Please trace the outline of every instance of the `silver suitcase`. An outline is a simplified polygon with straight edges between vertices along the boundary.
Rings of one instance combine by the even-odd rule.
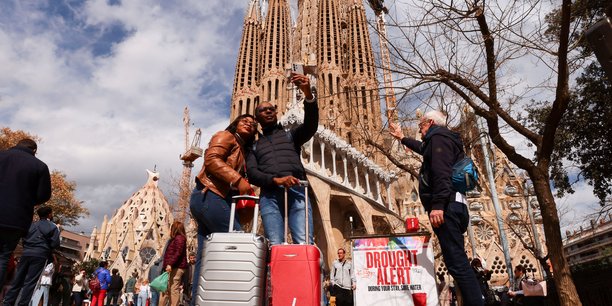
[[[231,211],[229,228],[230,232],[226,233],[214,233],[208,236],[204,243],[202,263],[199,273],[199,283],[195,300],[195,305],[251,305],[256,306],[263,305],[265,297],[266,259],[268,251],[268,240],[256,234],[259,208],[258,197],[246,196],[234,196]],[[251,233],[233,232],[236,202],[240,199],[249,199],[257,201],[254,212],[253,228]]]

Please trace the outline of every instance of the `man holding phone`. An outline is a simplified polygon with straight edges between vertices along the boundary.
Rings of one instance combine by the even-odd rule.
[[[287,131],[277,122],[277,110],[275,106],[267,102],[262,103],[257,106],[255,116],[262,128],[262,132],[248,154],[247,161],[247,173],[250,183],[261,187],[260,198],[260,205],[265,234],[272,245],[284,243],[284,188],[287,188],[289,225],[294,243],[302,243],[306,242],[305,223],[305,188],[299,185],[299,181],[307,178],[300,158],[301,146],[313,137],[318,127],[319,114],[316,99],[311,89],[309,78],[302,74],[292,73],[290,81],[301,89],[304,94],[304,118],[303,123]],[[308,204],[310,241],[313,242],[312,209]]]

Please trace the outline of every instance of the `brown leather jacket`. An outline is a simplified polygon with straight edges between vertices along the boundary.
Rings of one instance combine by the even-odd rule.
[[[230,190],[230,184],[235,187],[238,180],[242,177],[240,173],[244,172],[245,158],[241,146],[242,140],[239,140],[236,136],[229,132],[224,130],[213,135],[205,152],[203,167],[196,178],[207,188],[211,191],[225,198]]]

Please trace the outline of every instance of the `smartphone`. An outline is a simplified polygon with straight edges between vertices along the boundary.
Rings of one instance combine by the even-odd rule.
[[[297,64],[296,63],[289,65],[289,63],[286,67],[286,81],[288,88],[291,88],[291,78],[292,74],[304,74],[304,66],[301,64]]]
[[[304,68],[302,64],[292,64],[292,72],[298,74],[304,74]]]

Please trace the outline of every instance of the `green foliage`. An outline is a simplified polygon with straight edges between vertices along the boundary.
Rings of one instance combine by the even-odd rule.
[[[558,196],[562,196],[566,193],[573,193],[572,182],[582,179],[594,187],[595,194],[600,200],[601,206],[612,193],[612,141],[609,133],[612,129],[612,86],[600,65],[595,61],[586,66],[581,75],[576,80],[576,85],[572,90],[569,105],[555,136],[555,147],[550,162],[550,175]],[[592,25],[604,17],[606,10],[610,10],[612,6],[608,0],[578,0],[573,2],[571,19],[575,29],[570,36],[571,44],[576,45],[580,52],[581,59],[592,59],[593,52],[584,38],[585,31]],[[550,102],[533,102],[531,106],[527,108],[528,116],[522,120],[532,127],[542,132],[543,123],[550,112]],[[548,23],[546,34],[552,37],[558,36],[560,25],[560,10],[556,10],[545,17]],[[574,181],[570,181],[569,172],[573,178],[574,169],[568,169],[566,161],[571,162],[571,167],[576,167],[578,171]]]
[[[556,189],[558,196],[562,196],[567,192],[574,193],[568,174],[568,168],[564,166],[564,161],[568,161],[579,170],[576,180],[583,179],[594,188],[595,195],[599,198],[602,205],[607,197],[612,195],[612,142],[610,134],[612,127],[612,85],[597,62],[593,62],[585,68],[584,72],[576,81],[576,86],[573,91],[567,111],[556,133],[555,149],[551,157],[551,178]],[[550,110],[550,103],[534,102],[532,106],[527,109],[529,116],[523,120],[529,125],[541,131],[544,121]]]
[[[100,261],[96,259],[90,259],[92,260],[82,262],[76,265],[75,267],[75,271],[73,271],[76,275],[81,269],[85,269],[86,273],[86,275],[92,275],[94,272],[99,266]]]
[[[572,32],[570,38],[570,45],[576,45],[581,51],[581,56],[588,56],[592,54],[592,51],[584,36],[584,32],[592,25],[605,16],[606,7],[610,5],[610,0],[577,0],[572,3],[571,20],[574,25],[575,31]],[[556,9],[546,16],[546,19],[548,26],[545,32],[550,39],[554,39],[559,36],[560,24],[560,9]]]
[[[584,177],[588,183],[594,186],[594,192],[603,205],[606,196],[612,195],[612,155],[612,138],[610,134],[612,130],[612,83],[607,79],[603,70],[598,63],[594,62],[586,68],[582,76],[577,79],[577,88],[571,102],[572,106],[565,118],[566,123],[564,127],[567,133],[572,136],[574,142],[573,150],[567,159],[578,163]]]

